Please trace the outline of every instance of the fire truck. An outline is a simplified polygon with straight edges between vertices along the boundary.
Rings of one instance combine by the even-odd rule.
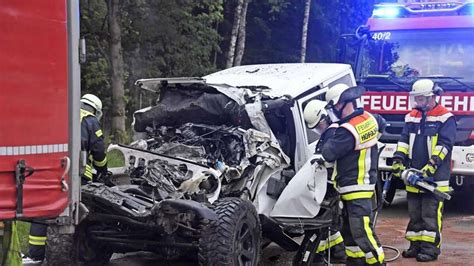
[[[80,181],[79,175],[80,135],[79,108],[80,90],[79,41],[79,1],[54,0],[48,1],[25,1],[5,0],[0,6],[0,174],[0,220],[20,220],[47,224],[58,233],[72,233],[79,219]],[[57,256],[66,256],[58,253]]]
[[[453,112],[457,120],[456,142],[453,152],[451,185],[456,189],[468,188],[474,185],[474,48],[473,36],[474,32],[474,1],[400,1],[387,1],[374,5],[372,16],[368,19],[367,24],[358,28],[355,34],[342,35],[338,47],[340,61],[352,63],[358,84],[363,85],[368,91],[363,97],[364,107],[371,112],[381,114],[388,122],[387,129],[381,140],[386,145],[380,156],[379,165],[382,181],[389,176],[397,141],[404,125],[404,117],[411,109],[408,94],[412,84],[419,78],[430,78],[439,84],[444,90],[443,95],[438,98],[438,102]],[[395,192],[393,185],[387,199],[391,201]],[[400,181],[397,188],[403,187]]]

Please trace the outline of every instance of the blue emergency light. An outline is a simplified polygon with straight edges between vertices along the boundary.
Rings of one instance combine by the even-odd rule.
[[[413,3],[408,5],[394,4],[385,4],[375,5],[372,15],[372,17],[377,18],[394,18],[415,16],[421,14],[433,14],[436,12],[450,12],[449,15],[473,15],[474,0],[470,0],[465,3],[455,2],[443,2],[445,3],[427,2]]]
[[[373,12],[372,16],[374,17],[385,18],[395,18],[400,16],[401,12],[401,11],[400,7],[390,6],[379,6],[374,9]]]

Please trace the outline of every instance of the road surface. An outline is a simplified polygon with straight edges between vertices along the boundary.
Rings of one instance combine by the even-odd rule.
[[[395,261],[388,264],[393,265],[411,265],[415,264],[426,265],[474,265],[474,261],[471,261],[474,256],[474,198],[469,194],[465,194],[461,196],[455,196],[452,201],[447,202],[445,211],[442,246],[442,253],[439,257],[437,262],[431,263],[417,263],[415,259],[407,259],[400,257]],[[404,192],[400,190],[397,194],[394,201],[390,207],[382,210],[376,227],[376,231],[383,245],[393,246],[401,250],[408,248],[408,243],[404,238],[405,229],[408,222],[407,205]],[[151,253],[142,253],[120,254],[116,254],[109,265],[118,266],[179,265],[195,265],[195,263],[185,261],[175,262],[168,262],[162,261]],[[286,252],[275,245],[271,245],[262,252],[261,265],[291,265],[291,260],[294,253]],[[392,257],[394,253],[386,250],[386,258]]]

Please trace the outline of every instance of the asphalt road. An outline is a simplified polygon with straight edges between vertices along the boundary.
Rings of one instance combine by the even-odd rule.
[[[388,263],[391,265],[412,265],[416,264],[429,265],[474,265],[474,261],[470,261],[474,256],[474,196],[470,193],[465,193],[461,195],[455,195],[452,200],[447,202],[444,214],[442,252],[437,262],[431,263],[418,263],[413,259],[407,259],[400,257],[396,261]],[[393,246],[401,251],[408,247],[408,243],[404,238],[405,229],[408,222],[407,205],[405,197],[405,192],[399,190],[391,206],[382,210],[379,216],[375,230],[383,245]],[[111,266],[149,266],[162,265],[183,266],[196,265],[196,262],[186,261],[164,261],[152,253],[142,252],[135,252],[137,253],[115,254],[109,264]],[[276,245],[272,244],[262,251],[261,265],[277,265],[275,266],[291,265],[291,263],[294,253],[284,251]],[[394,257],[395,253],[386,249],[386,258]],[[36,264],[26,264],[29,265],[38,265]]]
[[[468,265],[474,262],[469,261],[474,255],[474,197],[470,194],[464,194],[455,197],[446,204],[443,233],[442,252],[437,262],[433,263],[422,263],[422,265]],[[401,251],[408,247],[408,243],[404,238],[405,229],[408,222],[407,205],[405,197],[405,192],[401,191],[397,193],[394,201],[391,206],[381,211],[376,227],[376,231],[383,245],[393,246]],[[195,263],[187,261],[171,262],[162,261],[152,254],[140,252],[141,253],[121,254],[116,254],[109,265],[118,266],[173,265],[195,265]],[[260,265],[291,265],[291,261],[294,253],[286,252],[277,246],[272,244],[263,251]],[[396,261],[388,263],[391,265],[412,265],[418,263],[413,259],[407,259],[400,257]],[[386,249],[386,258],[394,257],[395,253]]]

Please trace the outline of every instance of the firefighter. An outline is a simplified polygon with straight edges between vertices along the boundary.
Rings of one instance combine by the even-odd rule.
[[[384,253],[381,245],[374,231],[373,224],[373,200],[375,189],[378,154],[377,144],[380,133],[384,127],[384,121],[380,117],[376,117],[363,110],[360,98],[365,90],[363,87],[350,87],[344,84],[337,84],[328,90],[326,94],[326,109],[331,120],[339,125],[332,136],[322,146],[322,156],[328,162],[335,162],[334,170],[332,178],[336,189],[339,193],[343,204],[343,217],[342,234],[344,242],[348,265],[384,265]]]
[[[81,150],[87,152],[87,162],[84,170],[81,176],[83,184],[92,181],[98,181],[98,177],[102,176],[104,179],[107,175],[107,162],[105,146],[103,133],[101,129],[99,121],[102,116],[102,102],[97,96],[90,94],[85,94],[81,99],[81,108],[80,112],[81,128]],[[93,168],[95,168],[97,172],[96,176],[93,175]]]
[[[415,82],[410,93],[410,100],[414,108],[405,118],[405,125],[397,145],[397,149],[394,155],[394,162],[391,167],[395,176],[400,176],[401,171],[407,166],[421,170],[426,181],[433,182],[437,185],[437,189],[443,192],[449,192],[450,166],[452,149],[455,141],[456,123],[455,116],[436,101],[436,96],[442,94],[442,90],[434,81],[427,79],[422,79]],[[406,186],[409,216],[410,220],[407,227],[405,237],[410,243],[409,249],[403,252],[402,256],[406,258],[414,258],[418,261],[423,262],[436,260],[440,252],[443,206],[443,202],[434,197],[431,193],[426,193],[415,186],[417,180],[412,179]]]
[[[97,96],[90,94],[85,94],[81,99],[80,119],[81,123],[81,150],[86,151],[87,155],[87,162],[81,174],[81,180],[82,184],[92,181],[103,181],[108,183],[107,161],[103,133],[100,127],[99,121],[102,115],[102,102]],[[45,250],[47,230],[47,226],[43,224],[32,223],[29,236],[29,257],[34,260],[43,260],[45,255]],[[97,170],[97,175],[93,175],[93,168]]]
[[[15,221],[3,221],[5,222],[0,221],[0,266],[17,266],[22,265],[21,253],[20,248],[19,239],[17,233],[17,227]]]
[[[321,154],[321,148],[328,138],[332,136],[339,124],[335,123],[332,123],[327,114],[326,109],[325,111],[326,102],[318,100],[310,100],[305,107],[303,115],[307,125],[311,129],[320,136],[320,137],[315,149],[315,154]],[[336,261],[343,261],[346,259],[342,235],[341,234],[337,226],[332,228],[328,236],[328,232],[323,232],[324,236],[323,240],[321,241],[316,249],[316,253],[321,254],[331,247],[330,255]],[[328,197],[332,197],[337,196],[337,193],[333,187],[329,186],[326,195]],[[327,165],[328,173],[328,177],[330,177],[333,171],[332,166]],[[322,256],[317,259],[323,260]]]
[[[45,255],[45,250],[47,230],[47,225],[44,224],[32,223],[30,229],[28,240],[29,248],[28,253],[28,257],[34,261],[41,261],[44,259]]]

